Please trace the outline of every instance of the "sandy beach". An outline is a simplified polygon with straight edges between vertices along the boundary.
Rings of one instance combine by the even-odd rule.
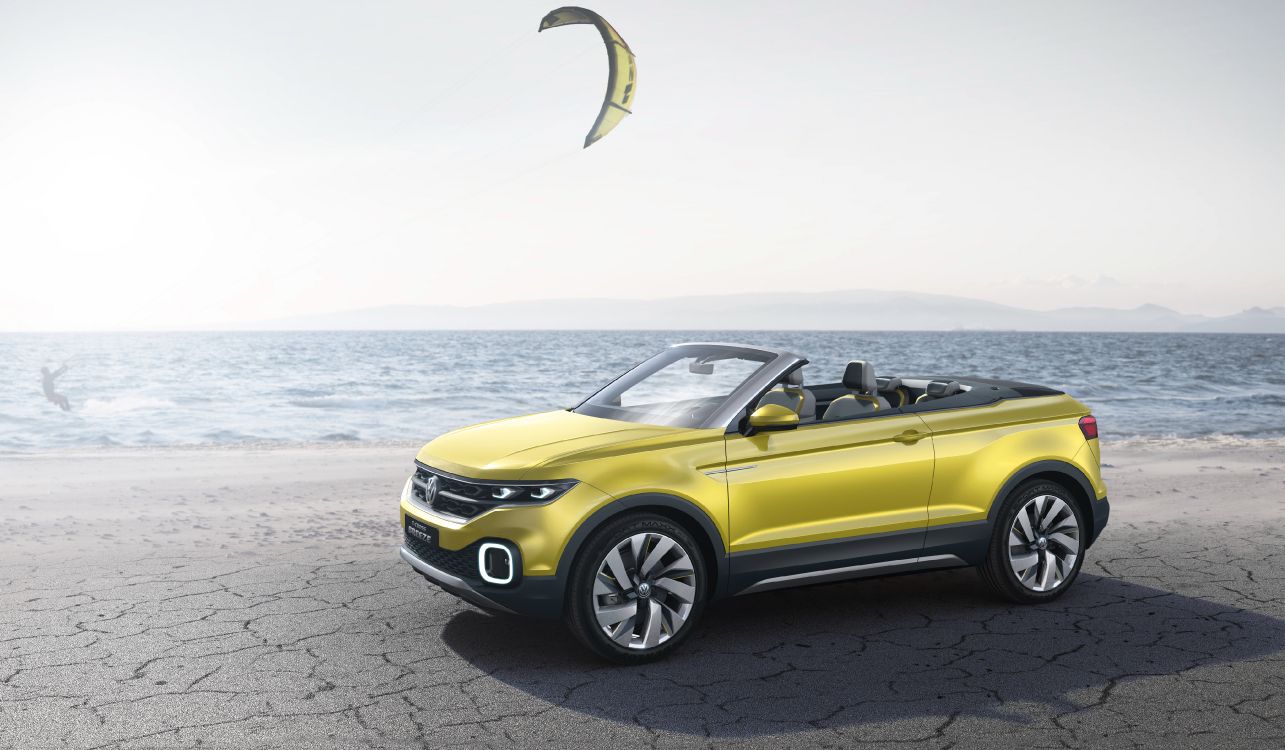
[[[739,598],[713,607],[698,634],[675,659],[629,670],[594,662],[558,625],[487,615],[431,587],[399,562],[396,497],[416,446],[95,450],[0,458],[0,748],[365,747],[549,745],[563,747],[847,746],[895,741],[906,747],[1281,747],[1285,731],[1285,450],[1281,442],[1106,443],[1103,450],[1114,515],[1073,590],[1053,605],[1021,609],[991,600],[969,570],[857,582]]]

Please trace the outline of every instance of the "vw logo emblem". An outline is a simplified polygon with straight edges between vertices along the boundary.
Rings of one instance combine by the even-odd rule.
[[[424,492],[425,502],[430,504],[435,500],[438,490],[438,480],[436,476],[430,476],[424,484]]]

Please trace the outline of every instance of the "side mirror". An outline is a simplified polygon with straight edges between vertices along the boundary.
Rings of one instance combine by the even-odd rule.
[[[766,431],[791,429],[799,425],[799,415],[791,409],[781,404],[767,404],[760,407],[749,416],[749,424],[753,429]]]

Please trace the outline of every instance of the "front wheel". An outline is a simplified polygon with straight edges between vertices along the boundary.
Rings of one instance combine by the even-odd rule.
[[[573,566],[568,590],[567,623],[574,634],[589,648],[605,658],[622,663],[640,663],[660,658],[677,648],[689,636],[705,605],[707,586],[706,566],[694,539],[684,528],[663,516],[637,513],[608,523],[589,538]]]
[[[986,561],[981,567],[982,576],[996,593],[1012,601],[1023,603],[1049,602],[1061,595],[1073,582],[1082,564],[1086,529],[1081,510],[1065,487],[1053,482],[1037,480],[1020,486],[1005,499],[999,511]]]

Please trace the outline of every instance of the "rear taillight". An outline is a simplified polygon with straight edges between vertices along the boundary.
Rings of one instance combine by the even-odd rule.
[[[1086,440],[1098,438],[1098,426],[1096,418],[1091,415],[1082,417],[1079,421],[1079,426]]]

